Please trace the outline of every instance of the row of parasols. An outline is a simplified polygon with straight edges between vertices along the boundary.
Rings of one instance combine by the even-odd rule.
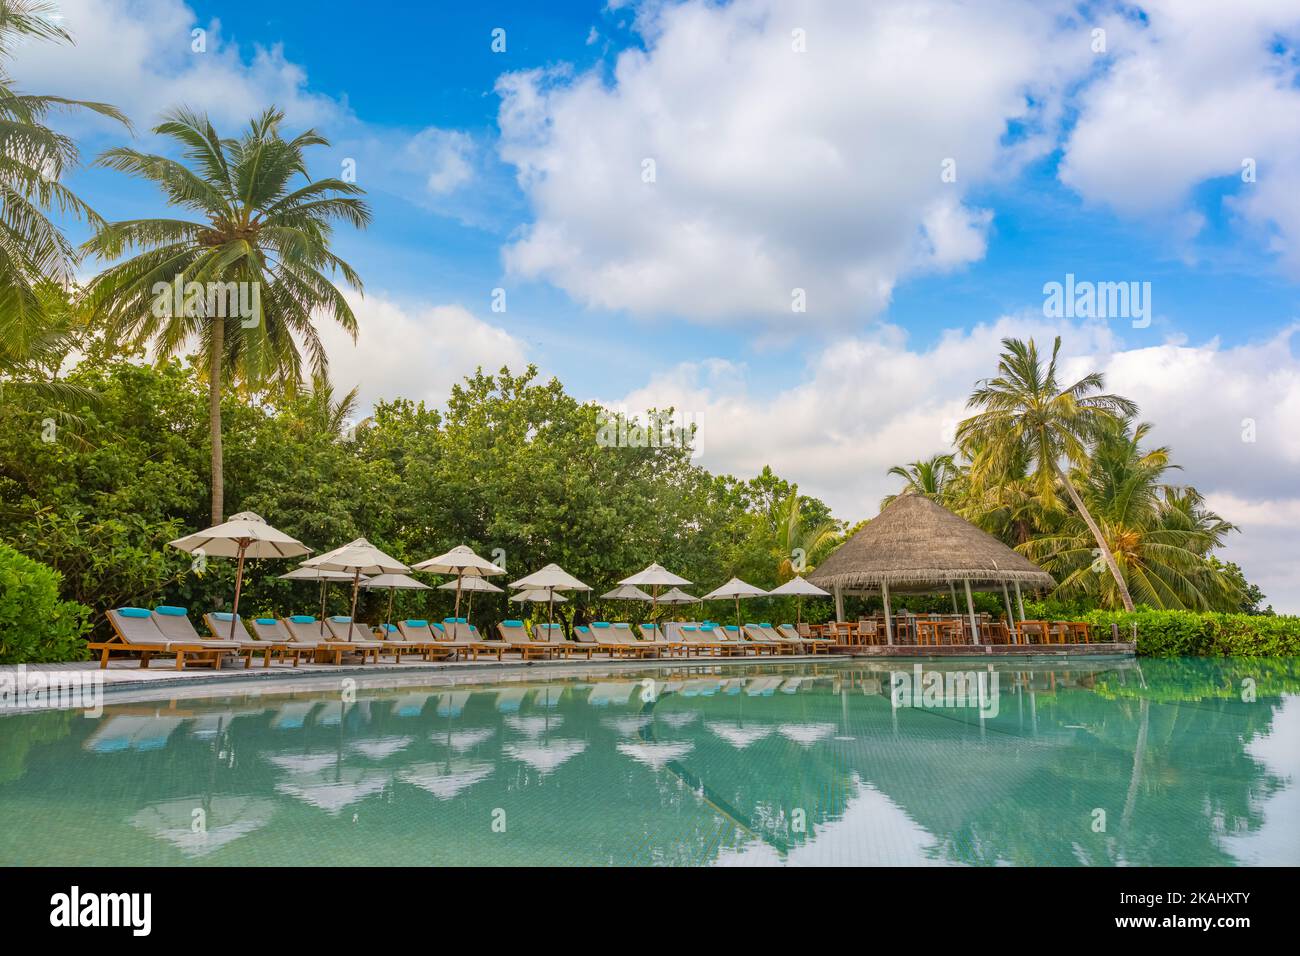
[[[324,618],[325,590],[330,581],[352,580],[351,619],[355,619],[360,588],[389,590],[388,615],[391,619],[394,594],[399,589],[430,589],[407,573],[411,571],[456,577],[439,588],[456,592],[455,614],[459,617],[462,594],[504,591],[484,579],[507,571],[463,545],[410,567],[359,537],[346,545],[302,562],[298,568],[279,577],[291,580],[313,580],[321,583],[321,613]],[[170,542],[173,546],[196,556],[236,558],[237,564],[231,630],[233,640],[238,615],[245,559],[302,557],[312,552],[305,544],[273,527],[255,513],[243,512],[216,526]],[[649,601],[653,619],[659,605],[685,604],[708,600],[735,600],[737,625],[740,621],[740,599],[769,596],[824,597],[830,594],[798,576],[769,592],[736,578],[698,599],[680,589],[693,583],[654,563],[645,569],[620,581],[615,589],[601,596],[606,599]],[[561,592],[589,592],[593,589],[554,563],[509,584],[516,592],[508,600],[549,604],[548,619],[554,621],[554,605],[568,600]]]

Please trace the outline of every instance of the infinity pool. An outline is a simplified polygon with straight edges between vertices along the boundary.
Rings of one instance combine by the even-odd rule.
[[[1300,864],[1300,661],[1115,661],[1046,664],[851,662],[572,669],[538,666],[513,680],[474,684],[464,676],[418,685],[258,686],[255,694],[108,704],[97,719],[70,710],[0,716],[0,863],[13,864],[375,865],[548,864],[1194,865]]]

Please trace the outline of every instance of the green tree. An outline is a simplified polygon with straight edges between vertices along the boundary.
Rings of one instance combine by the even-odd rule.
[[[915,493],[941,504],[946,504],[951,500],[960,476],[960,469],[953,454],[936,454],[930,458],[911,462],[906,466],[894,466],[887,471],[887,475],[901,477],[904,481],[903,493]],[[896,498],[896,494],[884,497],[881,504],[882,509]]]
[[[1140,603],[1158,609],[1235,609],[1241,596],[1231,579],[1209,563],[1208,556],[1236,528],[1205,507],[1203,499],[1194,488],[1166,484],[1170,454],[1167,448],[1142,449],[1151,425],[1117,422],[1101,429],[1090,460],[1074,471],[1072,480],[1101,530],[1107,551],[1115,556],[1128,590]],[[1096,549],[1090,528],[1075,514],[1068,515],[1058,529],[1025,543],[1020,549],[1059,578],[1056,595],[1067,599],[1083,593],[1102,606],[1115,606],[1119,594],[1109,578],[1097,573]]]
[[[54,6],[33,0],[0,0],[0,388],[16,384],[48,401],[63,403],[88,397],[59,383],[56,373],[71,329],[64,291],[71,285],[76,259],[74,247],[46,215],[52,211],[99,224],[97,214],[60,181],[77,164],[79,156],[75,141],[47,126],[47,118],[56,111],[84,109],[127,123],[125,116],[107,104],[19,92],[6,69],[15,45],[24,39],[72,43],[72,37],[53,20]]]
[[[110,262],[139,249],[135,255],[101,272],[87,287],[85,300],[92,315],[103,322],[113,337],[134,347],[151,342],[160,358],[172,357],[195,340],[208,378],[211,461],[211,522],[223,520],[224,500],[221,407],[223,375],[238,377],[255,387],[270,379],[292,388],[302,377],[299,341],[308,353],[315,375],[326,375],[327,358],[312,319],[316,312],[330,317],[355,336],[357,320],[344,296],[325,273],[340,274],[351,287],[361,290],[360,276],[330,249],[334,222],[342,221],[362,229],[371,218],[358,186],[333,178],[310,180],[304,154],[309,147],[329,145],[314,129],[287,140],[279,133],[284,114],[275,108],[264,110],[239,139],[221,138],[206,116],[181,107],[167,115],[153,131],[180,144],[186,163],[120,146],[102,153],[95,164],[153,181],[173,205],[197,214],[198,219],[139,219],[104,224],[83,249]],[[237,290],[250,315],[232,314],[231,297]],[[181,308],[175,308],[171,288],[181,288]]]
[[[1091,534],[1112,577],[1124,608],[1132,611],[1133,602],[1116,557],[1073,483],[1062,469],[1062,461],[1081,467],[1087,463],[1089,449],[1101,430],[1118,416],[1135,416],[1138,407],[1122,396],[1103,393],[1104,377],[1096,371],[1063,388],[1058,381],[1057,364],[1061,341],[1057,336],[1050,358],[1044,366],[1033,340],[1003,339],[998,376],[978,382],[967,405],[979,412],[958,425],[957,443],[972,459],[970,471],[975,481],[1006,473],[1011,463],[1020,459],[1030,464],[1028,470],[1037,496],[1047,508],[1056,504],[1058,488],[1063,488]]]

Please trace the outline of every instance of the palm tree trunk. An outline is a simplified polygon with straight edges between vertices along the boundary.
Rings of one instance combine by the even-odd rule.
[[[223,483],[224,479],[221,420],[221,373],[224,354],[224,319],[216,318],[213,322],[209,376],[210,431],[211,445],[211,521],[214,526],[223,521],[224,499]]]
[[[1125,611],[1133,612],[1134,606],[1128,588],[1112,552],[1104,539],[1100,529],[1068,477],[1053,462],[1053,468],[1066,490],[1071,500],[1093,535],[1101,555],[1105,561],[1117,585]]]

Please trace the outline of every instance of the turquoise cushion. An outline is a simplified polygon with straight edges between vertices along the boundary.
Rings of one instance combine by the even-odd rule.
[[[454,617],[444,617],[444,623],[455,623],[459,620]]]
[[[597,628],[609,628],[611,625],[607,622],[593,622],[590,627]]]
[[[380,625],[380,629],[386,633],[393,633],[397,632],[397,627],[391,624],[384,624]]]
[[[445,628],[442,623],[435,623],[431,626],[442,632],[445,632]]]
[[[256,623],[263,625],[273,625],[277,622],[275,618],[255,618]]]
[[[769,628],[773,625],[769,622],[763,622],[758,625],[763,628]]]
[[[419,628],[428,626],[427,620],[417,619],[407,619],[404,623],[411,627]]]
[[[118,609],[118,613],[123,617],[132,618],[147,618],[151,617],[151,613],[148,609],[133,607],[124,607]]]
[[[653,623],[642,623],[640,626],[642,629],[651,630],[655,627]]]
[[[315,623],[315,617],[308,615],[293,615],[289,620],[294,623],[304,624]]]
[[[630,625],[625,622],[616,622],[613,626],[617,629],[630,629]]]
[[[214,612],[212,615],[215,620],[227,623],[232,622],[233,614],[229,612]]]
[[[330,617],[330,620],[336,623],[349,623],[351,620],[350,616],[337,615]]]
[[[522,627],[524,623],[520,620],[506,620],[502,621],[502,626],[514,628]]]
[[[174,606],[158,606],[153,610],[159,614],[169,616],[177,616],[182,617],[187,616],[188,612],[186,608]]]
[[[682,631],[689,631],[693,632],[699,629],[696,625],[682,625]]]
[[[730,632],[737,632],[741,629],[735,625],[726,625],[725,629]]]
[[[751,627],[756,628],[761,626],[754,623],[746,622],[744,626],[748,628]]]
[[[700,631],[713,631],[717,625],[711,624],[704,624],[700,626]]]
[[[590,632],[588,626],[578,626],[574,628],[577,632],[585,634]]]

